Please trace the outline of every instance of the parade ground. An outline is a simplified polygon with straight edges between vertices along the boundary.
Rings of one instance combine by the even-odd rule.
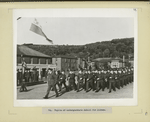
[[[66,92],[64,88],[61,93],[60,91],[59,93],[59,97],[56,98],[55,96],[55,92],[54,91],[50,91],[49,98],[50,99],[118,99],[133,98],[133,83],[129,83],[131,84],[128,84],[122,88],[120,88],[120,90],[116,88],[116,92],[112,90],[112,92],[110,93],[107,92],[109,91],[106,87],[104,91],[100,90],[100,91],[95,93],[95,91],[92,91],[92,90],[86,93],[84,90],[82,90],[79,92],[74,91],[74,90],[67,92]],[[35,85],[31,86],[27,86],[28,91],[24,92],[19,92],[19,90],[20,86],[17,87],[17,99],[22,99],[26,100],[31,99],[43,99],[44,95],[45,96],[47,88],[47,84],[46,83],[44,84]]]

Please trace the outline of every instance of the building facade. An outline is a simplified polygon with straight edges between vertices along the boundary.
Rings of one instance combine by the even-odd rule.
[[[65,71],[72,70],[73,71],[78,70],[78,59],[76,57],[66,56],[56,56],[58,57],[53,57],[52,60],[52,64],[56,65],[56,69],[61,71]]]
[[[98,59],[94,59],[93,61],[96,65],[95,66],[99,68],[118,68],[123,67],[123,63],[122,59],[118,58],[96,58]]]
[[[17,66],[17,70],[21,70],[22,68],[22,61],[24,60],[25,64],[26,62],[27,67],[25,72],[27,75],[28,76],[29,74],[32,75],[28,77],[32,77],[28,80],[31,82],[34,81],[34,82],[39,80],[43,80],[44,77],[45,79],[46,74],[46,70],[48,67],[54,69],[56,68],[56,66],[52,64],[52,57],[49,56],[37,51],[30,48],[26,46],[22,45],[17,45],[17,57],[16,61],[17,60],[16,64]],[[34,77],[36,77],[36,79],[31,79]],[[36,76],[32,76],[34,75],[36,74]]]

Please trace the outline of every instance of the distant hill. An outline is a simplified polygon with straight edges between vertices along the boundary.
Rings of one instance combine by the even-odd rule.
[[[124,54],[125,58],[128,58],[128,56],[133,54],[134,52],[134,38],[123,38],[121,39],[114,39],[110,41],[105,41],[92,43],[84,45],[38,45],[26,44],[28,47],[43,53],[47,55],[53,56],[60,55],[67,55],[80,57],[87,58],[89,55],[91,59],[106,57],[118,57],[122,58]],[[133,58],[132,56],[131,58]]]

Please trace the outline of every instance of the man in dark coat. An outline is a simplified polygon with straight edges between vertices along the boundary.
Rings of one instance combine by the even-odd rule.
[[[72,85],[75,91],[77,88],[76,89],[75,78],[75,74],[71,71],[70,71],[68,76],[69,84],[69,90],[72,90]]]
[[[62,83],[66,89],[67,92],[68,90],[66,83],[66,76],[64,72],[65,71],[62,71],[59,77],[60,82],[59,85],[60,92],[62,89]]]
[[[88,73],[86,86],[86,92],[90,91],[89,90],[89,86],[92,87],[90,88],[94,90],[93,81],[93,72],[92,74],[89,70]]]
[[[111,93],[111,92],[112,87],[114,91],[116,91],[115,86],[115,75],[113,70],[110,71],[109,86],[109,93]]]
[[[56,92],[56,97],[58,97],[58,93],[56,87],[56,74],[51,70],[53,69],[48,69],[47,77],[48,85],[47,92],[44,98],[44,99],[48,99],[48,96],[51,89],[54,88],[55,94]]]
[[[102,89],[103,92],[104,90],[104,82],[103,78],[104,76],[103,72],[99,71],[98,72],[97,77],[96,81],[97,79],[96,84],[96,91],[94,92],[98,92],[100,89],[100,85]]]
[[[77,85],[77,91],[78,93],[81,85],[83,88],[83,83],[84,77],[83,72],[80,70],[77,77],[78,82]]]
[[[88,75],[87,69],[84,74],[84,89],[86,92],[86,87]]]

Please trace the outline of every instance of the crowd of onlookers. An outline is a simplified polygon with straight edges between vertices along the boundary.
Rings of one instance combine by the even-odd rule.
[[[40,80],[39,77],[39,70],[35,69],[31,70],[32,69],[28,70],[28,69],[24,71],[24,78],[26,83],[31,82],[36,82]],[[22,69],[17,69],[17,85],[20,85],[21,83],[22,77],[23,77],[22,73]],[[40,72],[41,78],[46,77],[46,73],[45,73],[42,71]]]

